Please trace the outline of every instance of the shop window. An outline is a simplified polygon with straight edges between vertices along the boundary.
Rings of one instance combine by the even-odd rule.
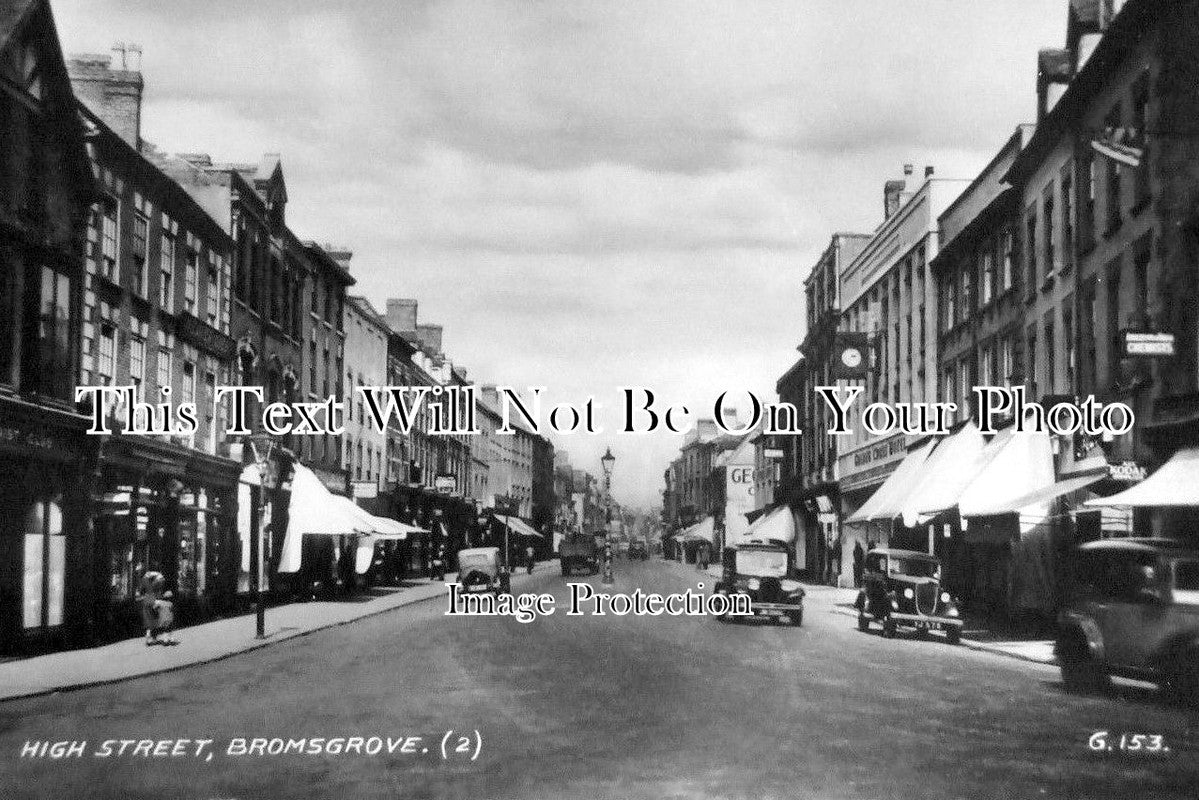
[[[39,472],[34,495],[24,514],[23,545],[22,623],[25,630],[59,627],[63,622],[66,558],[66,539],[63,521],[63,500],[61,488],[56,479],[47,481],[45,475]]]

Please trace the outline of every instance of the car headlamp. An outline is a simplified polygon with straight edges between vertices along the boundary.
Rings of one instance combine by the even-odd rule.
[[[891,605],[892,609],[897,610],[898,610],[899,606],[898,602],[896,600],[892,599],[891,601]]]
[[[746,584],[748,589],[755,591],[760,588],[760,580],[757,578],[749,578]]]
[[[941,592],[940,597],[941,602],[948,603],[952,600],[948,592]]]
[[[798,581],[786,579],[779,582],[781,590],[787,593],[793,593],[797,591],[801,588],[801,584]]]
[[[904,598],[909,599],[914,599],[914,591],[910,588],[905,588],[903,592]]]
[[[955,618],[959,616],[959,611],[955,608],[951,608],[947,610],[946,614],[948,617]]]

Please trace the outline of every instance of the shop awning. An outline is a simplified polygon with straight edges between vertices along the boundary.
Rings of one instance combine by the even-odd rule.
[[[288,524],[280,559],[279,572],[298,572],[301,565],[301,537],[307,535],[352,535],[370,532],[370,527],[342,504],[343,498],[333,495],[310,469],[298,462],[294,467],[288,514]]]
[[[710,516],[685,531],[680,538],[686,541],[705,541],[714,545],[715,537],[715,522],[713,517]]]
[[[524,522],[521,518],[513,516],[501,516],[498,518],[504,520],[512,532],[520,535],[544,538],[544,535],[538,532],[530,525]]]
[[[984,453],[986,442],[975,424],[971,420],[956,432],[941,440],[919,470],[916,477],[899,500],[899,508],[905,527],[913,527],[932,515],[953,507],[961,493],[977,474],[985,462]]]
[[[1051,441],[1048,433],[1031,431],[1017,432],[1009,428],[996,436],[986,447],[994,452],[957,498],[958,513],[964,517],[993,515],[1045,504],[1053,496],[1038,500],[1039,494],[1054,486],[1055,476]],[[1023,497],[1037,495],[1031,502],[1024,502]]]
[[[979,504],[972,515],[981,516],[1026,512],[1039,506],[1046,506],[1054,499],[1083,489],[1107,477],[1107,471],[1100,473],[1089,473],[1049,484],[1017,496],[1008,498],[997,497],[993,502]]]
[[[936,441],[930,440],[917,449],[909,452],[874,494],[853,514],[846,519],[846,523],[856,523],[893,518],[899,514],[900,503],[911,487],[912,481],[936,445]]]
[[[1142,481],[1126,490],[1111,496],[1087,501],[1087,506],[1158,507],[1178,506],[1199,507],[1199,448],[1192,447],[1179,450],[1161,467]]]
[[[755,521],[737,541],[737,545],[745,544],[752,541],[777,541],[793,545],[797,537],[794,516],[791,510],[786,504],[771,511]]]

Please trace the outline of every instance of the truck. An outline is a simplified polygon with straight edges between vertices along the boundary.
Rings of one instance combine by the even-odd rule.
[[[596,543],[596,537],[590,534],[575,533],[565,535],[559,546],[559,553],[561,565],[562,575],[567,577],[577,570],[587,570],[592,576],[599,573],[599,550]]]

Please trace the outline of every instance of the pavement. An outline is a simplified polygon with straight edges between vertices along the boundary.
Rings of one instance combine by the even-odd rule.
[[[347,599],[296,603],[271,607],[266,610],[265,638],[257,639],[254,614],[225,618],[176,630],[176,646],[146,645],[144,638],[133,638],[98,647],[60,652],[0,663],[0,701],[123,681],[138,677],[173,671],[211,662],[270,646],[332,627],[342,625],[404,606],[447,596],[445,584],[421,579],[400,587],[373,587]],[[527,577],[522,569],[513,574],[513,587],[519,586]],[[541,569],[558,568],[555,560],[540,563]],[[456,573],[448,573],[446,582],[456,581]]]
[[[529,800],[678,800],[698,798],[729,800],[941,800],[1003,798],[1192,798],[1199,781],[1199,726],[1189,713],[1160,702],[1154,690],[1117,681],[1112,693],[1088,698],[1066,694],[1054,667],[945,644],[938,636],[883,638],[876,630],[865,634],[834,609],[841,593],[813,586],[803,627],[755,621],[727,625],[706,616],[567,615],[570,587],[552,566],[517,580],[520,592],[546,592],[556,599],[556,612],[524,624],[510,617],[448,616],[442,602],[416,602],[230,658],[127,681],[0,703],[0,796],[8,800],[91,798],[178,800],[326,798]],[[616,586],[604,587],[598,577],[572,578],[599,591],[679,592],[697,587],[695,568],[653,561],[616,564]],[[1091,744],[1097,731],[1145,733],[1163,737],[1170,750],[1161,754],[1097,752]]]

